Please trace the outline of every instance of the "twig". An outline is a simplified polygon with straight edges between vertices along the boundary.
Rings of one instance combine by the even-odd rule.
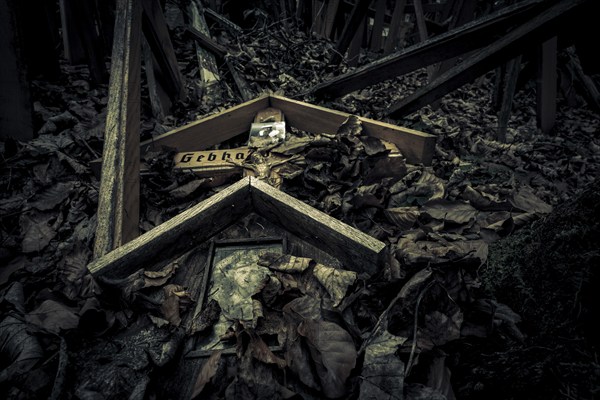
[[[418,310],[422,299],[424,295],[437,281],[434,280],[427,284],[427,286],[423,289],[419,295],[415,306],[413,336],[413,342],[411,347],[411,351],[408,362],[406,366],[404,376],[406,377],[410,374],[413,362],[414,362],[414,356],[416,349],[417,338],[418,322]]]
[[[57,400],[61,398],[66,376],[66,370],[68,362],[67,346],[65,340],[62,336],[60,339],[59,360],[55,379],[51,395],[50,394],[49,400]]]

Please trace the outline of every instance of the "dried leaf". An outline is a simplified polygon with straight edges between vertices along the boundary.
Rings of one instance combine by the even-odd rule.
[[[2,354],[3,368],[0,372],[0,384],[4,384],[12,379],[29,371],[42,359],[44,353],[42,348],[36,337],[29,333],[26,323],[9,314],[0,323],[0,354]]]
[[[269,364],[275,364],[280,368],[284,368],[287,366],[287,362],[285,360],[278,357],[272,352],[262,338],[254,332],[249,332],[247,331],[244,333],[250,336],[250,341],[246,350],[246,355],[250,355],[256,359],[262,362]]]
[[[179,326],[181,322],[180,311],[180,303],[190,302],[190,295],[181,285],[170,284],[163,287],[163,291],[165,298],[161,306],[161,311],[166,319],[174,326]]]
[[[388,220],[402,230],[406,230],[411,229],[417,220],[420,214],[419,207],[398,207],[396,208],[390,208],[385,210],[384,214]]]
[[[173,275],[180,265],[176,262],[172,262],[167,265],[162,269],[158,271],[143,271],[143,284],[142,288],[161,286],[165,284]]]
[[[203,365],[197,378],[193,389],[191,399],[193,399],[201,393],[204,389],[204,388],[211,380],[216,374],[218,369],[221,358],[222,351],[214,351],[211,355],[206,361]]]
[[[320,264],[316,264],[313,271],[314,275],[317,279],[325,288],[333,301],[333,307],[337,307],[344,298],[345,298],[348,288],[355,283],[358,276],[356,272],[338,269]]]
[[[397,348],[406,342],[406,338],[390,334],[387,330],[383,330],[383,332],[378,336],[366,347],[363,367],[361,373],[362,380],[361,380],[359,400],[374,399],[394,400],[400,398],[404,384],[404,364],[396,354]]]
[[[200,179],[194,180],[176,188],[170,191],[169,195],[177,199],[183,199],[191,195],[206,184],[209,180],[204,178]]]
[[[34,217],[33,219],[26,216],[21,220],[22,227],[25,228],[23,241],[22,242],[22,251],[25,253],[41,252],[57,234],[55,230],[48,223],[52,217],[50,216],[44,216],[40,218]],[[22,221],[27,218],[27,222]]]
[[[59,182],[40,193],[35,196],[36,201],[31,204],[31,206],[39,210],[44,211],[53,209],[67,199],[75,187],[75,182]]]
[[[45,300],[39,307],[26,315],[26,320],[30,323],[37,325],[50,332],[57,334],[59,334],[63,331],[77,328],[79,323],[79,317],[74,310],[54,300]]]
[[[419,329],[420,335],[418,339],[421,348],[431,348],[434,346],[441,346],[453,340],[460,338],[460,330],[463,320],[463,313],[457,308],[453,314],[449,316],[446,314],[438,311],[434,311],[425,315],[425,321],[423,329]]]
[[[427,382],[427,385],[433,389],[438,391],[444,395],[447,400],[456,400],[456,397],[452,388],[451,381],[451,373],[449,368],[445,364],[446,356],[436,356],[431,363],[429,367]]]
[[[357,356],[356,350],[350,334],[334,323],[320,320],[306,320],[298,326],[298,333],[302,336],[306,338],[310,349],[311,356],[315,364],[324,394],[328,397],[335,398],[343,396],[347,390],[346,381],[355,365]]]
[[[512,197],[509,201],[516,208],[520,210],[529,213],[549,214],[552,210],[552,206],[546,203],[534,194],[533,190],[529,187],[523,187],[515,194]]]
[[[284,314],[290,319],[299,323],[305,320],[321,319],[320,301],[315,298],[310,296],[302,296],[291,301],[284,306],[283,309]]]
[[[422,207],[422,212],[434,219],[446,221],[458,224],[465,224],[476,218],[479,212],[469,204],[461,202],[445,200],[446,199],[435,199],[428,202]]]
[[[283,255],[276,253],[265,253],[260,256],[258,263],[259,265],[264,266],[277,271],[288,273],[300,273],[307,269],[313,262],[310,258],[298,257],[287,254]]]
[[[198,332],[202,332],[213,326],[219,320],[221,309],[217,301],[213,299],[211,299],[199,315],[196,316],[193,321],[189,332],[187,333],[191,335]]]

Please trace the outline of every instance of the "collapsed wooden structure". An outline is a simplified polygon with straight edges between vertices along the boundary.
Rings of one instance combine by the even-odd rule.
[[[318,97],[337,97],[391,78],[437,63],[442,63],[438,74],[430,76],[430,83],[396,103],[389,106],[385,113],[394,118],[402,117],[427,105],[494,68],[504,65],[505,74],[498,78],[497,89],[499,101],[499,124],[497,136],[499,140],[504,140],[517,80],[521,69],[522,55],[536,54],[534,62],[537,66],[537,114],[538,126],[546,133],[553,129],[556,112],[558,35],[564,47],[573,41],[573,33],[570,27],[584,15],[592,13],[597,5],[587,0],[570,0],[554,1],[526,0],[430,39],[424,36],[421,43],[315,86],[310,92]],[[592,106],[599,101],[592,96]],[[459,57],[464,59],[457,63]]]

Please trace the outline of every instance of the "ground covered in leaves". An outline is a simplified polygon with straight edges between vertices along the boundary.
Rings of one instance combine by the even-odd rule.
[[[426,108],[395,123],[438,135],[433,167],[403,164],[391,174],[379,174],[375,166],[387,152],[381,141],[362,135],[360,123],[351,118],[336,135],[316,135],[292,130],[288,141],[270,150],[268,157],[294,156],[293,161],[272,171],[264,178],[297,198],[387,243],[389,250],[385,268],[375,276],[332,271],[311,260],[260,259],[259,263],[269,282],[246,294],[266,310],[252,322],[236,321],[228,337],[237,347],[237,358],[211,354],[192,386],[194,394],[209,398],[359,398],[364,399],[597,398],[600,372],[597,360],[598,331],[590,321],[597,314],[598,222],[600,150],[599,119],[580,99],[576,108],[559,101],[556,133],[544,136],[535,129],[535,84],[528,84],[518,92],[505,144],[493,140],[497,118],[490,108],[494,77],[492,72],[443,99],[438,109]],[[64,65],[60,82],[34,81],[36,139],[26,143],[0,141],[0,264],[0,350],[2,354],[0,386],[8,398],[138,399],[162,398],[161,381],[184,351],[185,338],[205,335],[222,313],[217,302],[211,302],[189,330],[182,323],[197,299],[187,297],[186,288],[171,284],[173,265],[160,271],[142,271],[120,283],[96,281],[87,272],[94,235],[99,183],[88,164],[101,154],[107,99],[107,86],[90,87],[87,68]],[[333,43],[267,21],[257,13],[254,28],[236,37],[215,27],[212,33],[226,48],[256,95],[271,90],[293,98],[334,72],[326,63]],[[242,102],[226,72],[217,87],[201,87],[194,45],[184,34],[176,15],[170,21],[180,64],[188,85],[188,95],[163,122],[152,118],[147,97],[143,97],[142,136],[143,140]],[[142,231],[147,231],[223,188],[210,188],[192,173],[172,172],[170,154],[157,153],[146,159],[150,170],[142,176]],[[426,71],[418,71],[320,105],[384,121],[382,110],[426,82]],[[266,346],[272,336],[280,336],[278,351]],[[366,54],[363,63],[378,55]],[[125,346],[133,336],[136,346]]]

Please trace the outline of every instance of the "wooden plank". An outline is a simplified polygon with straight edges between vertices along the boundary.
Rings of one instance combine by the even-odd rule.
[[[158,0],[143,0],[143,32],[155,56],[159,66],[164,75],[165,81],[164,89],[169,93],[172,101],[185,98],[185,85],[180,70],[161,7]]]
[[[309,243],[314,245],[330,254],[341,261],[346,269],[373,274],[379,270],[385,248],[385,244],[374,238],[312,207],[286,194],[255,178],[250,177],[251,194],[254,210],[260,215],[289,231]]]
[[[137,0],[117,0],[117,16],[112,59],[108,107],[102,169],[97,217],[98,221],[94,250],[94,256],[98,258],[138,236],[139,212],[139,169],[140,105],[141,9]]]
[[[338,0],[329,0],[327,3],[327,7],[325,16],[324,29],[324,36],[327,38],[333,39],[332,36],[333,29],[337,15],[340,1]]]
[[[85,51],[91,78],[95,83],[107,83],[109,78],[105,63],[105,55],[103,38],[99,34],[96,28],[97,20],[95,16],[95,4],[94,0],[80,0],[72,3],[74,13],[73,17],[76,22],[76,32],[80,37]]]
[[[229,55],[225,57],[225,62],[243,101],[249,101],[255,97],[254,93],[243,76],[237,69],[235,65],[235,61]]]
[[[371,0],[357,0],[356,4],[352,10],[336,46],[336,50],[333,54],[330,60],[330,64],[335,65],[339,64],[344,56],[362,20],[365,19],[365,15]]]
[[[211,9],[205,9],[204,12],[205,17],[218,24],[222,27],[228,30],[231,34],[236,35],[240,34],[243,32],[242,28],[225,17],[217,12]]]
[[[538,14],[541,5],[541,0],[528,0],[511,7],[506,8],[496,13],[475,21],[453,31],[435,37],[397,53],[381,59],[313,87],[309,92],[318,97],[338,97],[351,92],[371,85],[462,54],[469,51],[479,48],[492,42],[498,37],[499,33]]]
[[[32,103],[29,84],[26,74],[25,61],[19,48],[20,43],[19,30],[17,25],[16,0],[0,1],[0,86],[3,90],[0,90],[0,137],[11,137],[17,140],[25,141],[33,137],[33,124]]]
[[[347,61],[348,66],[353,67],[357,66],[359,59],[364,37],[365,37],[367,26],[365,18],[361,22],[351,43],[348,50]]]
[[[556,119],[557,81],[557,36],[554,37],[542,43],[538,49],[538,76],[536,82],[537,111],[536,116],[538,127],[546,134],[550,133],[554,127]]]
[[[540,14],[506,34],[485,49],[478,52],[457,66],[447,71],[427,85],[406,98],[389,107],[385,114],[397,118],[415,111],[483,74],[498,64],[516,56],[521,53],[529,51],[530,47],[556,34],[556,29],[559,25],[559,21],[563,18],[567,18],[568,14],[585,4],[589,0],[562,0],[548,8]]]
[[[208,36],[199,31],[193,27],[188,26],[186,29],[186,33],[194,39],[205,49],[211,51],[214,55],[220,59],[222,59],[226,56],[228,52],[226,48],[225,48]]]
[[[85,53],[80,35],[78,35],[75,26],[75,19],[73,14],[72,3],[73,0],[60,0],[59,5],[60,9],[62,36],[63,42],[64,56],[71,65],[80,64],[86,61]]]
[[[239,135],[248,132],[257,112],[269,106],[269,95],[264,95],[255,99],[210,116],[191,123],[155,137],[140,144],[140,151],[142,155],[150,151],[160,151],[164,148],[172,149],[178,152],[203,150]],[[90,162],[90,167],[96,172],[103,159],[97,159]]]
[[[377,52],[377,51],[381,50],[383,39],[383,29],[384,19],[386,8],[386,0],[377,0],[376,5],[376,10],[373,27],[371,34],[370,43],[370,50]]]
[[[218,97],[214,92],[219,89],[220,76],[216,59],[213,54],[206,50],[196,42],[196,50],[200,71],[200,77],[203,88],[206,95]],[[204,8],[200,0],[193,0],[189,2],[188,9],[191,16],[191,26],[206,36],[211,36],[204,16]],[[200,93],[200,97],[204,95],[204,93]]]
[[[430,166],[433,158],[436,138],[432,135],[414,130],[376,121],[371,119],[360,117],[364,132],[368,135],[396,144],[409,163],[422,163]],[[301,130],[317,133],[323,133],[335,134],[342,123],[348,118],[350,114],[282,97],[271,95],[270,100],[271,106],[282,110],[289,125]]]
[[[397,44],[401,26],[403,25],[405,15],[404,11],[406,4],[406,0],[396,0],[394,8],[391,19],[388,35],[385,42],[384,47],[384,54],[387,55],[391,53],[394,49]]]
[[[502,91],[502,99],[501,106],[498,117],[498,124],[496,137],[499,142],[506,142],[506,134],[512,108],[514,95],[515,93],[519,74],[521,67],[521,62],[522,58],[520,55],[507,63],[506,70],[506,76],[504,80],[504,87]]]
[[[269,106],[269,96],[265,95],[258,98],[231,108],[227,110],[181,127],[156,137],[141,144],[141,150],[143,155],[150,150],[159,150],[163,147],[167,147],[172,148],[178,151],[191,151],[202,150],[215,145],[232,138],[240,134],[248,132],[251,124],[257,112]]]
[[[582,67],[578,56],[572,48],[568,49],[569,61],[567,65],[568,69],[572,76],[576,78],[576,83],[589,106],[600,113],[600,92],[593,79],[586,74]]]
[[[164,120],[165,116],[169,115],[171,110],[172,104],[168,94],[164,89],[160,81],[160,74],[157,70],[157,61],[148,44],[146,39],[142,37],[142,51],[144,60],[146,80],[148,85],[148,89],[153,116],[161,121]]]
[[[171,257],[181,250],[203,242],[239,219],[251,210],[249,182],[246,177],[215,195],[154,228],[128,243],[97,259],[88,265],[88,269],[92,274],[106,276],[114,278],[127,276],[139,269],[153,265],[159,260]]]

